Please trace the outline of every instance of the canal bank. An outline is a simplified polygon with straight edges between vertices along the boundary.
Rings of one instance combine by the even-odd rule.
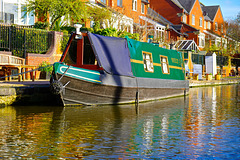
[[[0,106],[11,105],[56,105],[57,100],[58,101],[56,96],[52,94],[51,93],[49,87],[50,83],[47,81],[41,80],[43,81],[34,81],[36,82],[29,81],[19,82],[15,81],[7,82],[0,82]]]
[[[206,80],[205,78],[202,80],[189,80],[189,86],[190,88],[197,87],[213,86],[220,85],[227,85],[236,84],[240,83],[240,77],[233,77],[235,78],[230,77],[232,78],[223,78],[220,80]]]
[[[55,105],[59,104],[59,100],[57,96],[51,94],[49,87],[50,85],[49,81],[40,80],[38,81],[33,81],[35,82],[29,81],[19,82],[15,81],[7,82],[0,82],[0,106],[11,105]],[[189,80],[189,86],[190,88],[197,87],[214,86],[219,85],[225,85],[236,84],[240,83],[240,77],[238,78],[224,78],[220,80],[212,80],[210,81],[205,79],[201,80]]]

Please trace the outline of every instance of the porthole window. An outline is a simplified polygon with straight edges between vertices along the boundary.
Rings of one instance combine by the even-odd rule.
[[[160,56],[162,69],[163,74],[169,74],[170,73],[169,70],[168,58],[165,56]]]
[[[153,64],[152,55],[151,53],[143,52],[143,58],[144,66],[144,70],[147,72],[154,72]]]

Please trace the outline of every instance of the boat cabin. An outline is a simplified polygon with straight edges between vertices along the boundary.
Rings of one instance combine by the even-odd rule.
[[[70,65],[76,67],[93,70],[103,70],[103,68],[99,66],[99,65],[94,54],[93,49],[90,43],[89,37],[88,37],[87,33],[82,33],[82,35],[80,38],[77,34],[73,33],[70,38],[64,52],[60,62],[64,62],[65,64]]]

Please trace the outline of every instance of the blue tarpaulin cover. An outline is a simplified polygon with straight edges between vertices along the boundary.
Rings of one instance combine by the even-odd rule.
[[[92,45],[94,52],[95,55],[101,67],[108,73],[116,75],[130,76],[132,77],[133,76],[130,59],[130,53],[128,47],[127,40],[122,38],[110,37],[103,36],[91,33],[88,33],[90,41]]]

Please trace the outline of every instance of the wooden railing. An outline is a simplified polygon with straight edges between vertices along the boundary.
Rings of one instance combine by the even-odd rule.
[[[0,65],[7,65],[18,66],[25,65],[25,59],[18,57],[10,55],[2,54],[0,54]]]

